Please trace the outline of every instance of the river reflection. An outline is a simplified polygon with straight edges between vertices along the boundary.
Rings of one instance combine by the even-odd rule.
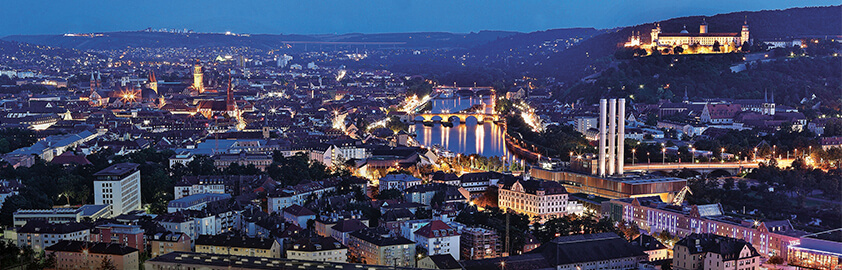
[[[420,123],[414,126],[417,141],[422,144],[429,147],[437,145],[454,153],[460,153],[465,155],[476,154],[488,157],[496,156],[501,157],[505,157],[509,160],[512,160],[513,156],[506,147],[503,126],[490,122],[478,124],[475,119],[470,118],[465,124],[455,123],[453,127],[449,127],[436,123],[432,126],[426,126]]]

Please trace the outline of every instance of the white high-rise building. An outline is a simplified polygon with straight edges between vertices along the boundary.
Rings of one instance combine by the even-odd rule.
[[[590,128],[594,128],[598,127],[598,119],[597,117],[587,116],[579,116],[574,118],[575,127],[578,132],[585,134]]]
[[[111,166],[94,174],[96,178],[94,182],[95,204],[100,205],[112,205],[111,215],[114,216],[127,213],[131,211],[141,209],[141,197],[139,164],[131,163],[119,163]]]
[[[277,59],[277,67],[282,68],[286,67],[293,58],[294,57],[285,54],[284,55],[278,56]]]

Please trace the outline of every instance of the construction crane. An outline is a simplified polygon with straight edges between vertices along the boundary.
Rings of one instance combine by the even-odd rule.
[[[684,186],[686,187],[683,187],[672,201],[671,204],[678,206],[681,206],[687,193],[693,194],[689,186]]]

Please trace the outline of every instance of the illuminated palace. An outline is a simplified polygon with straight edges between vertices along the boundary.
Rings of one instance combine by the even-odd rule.
[[[638,46],[647,47],[656,47],[660,49],[682,47],[685,51],[693,45],[697,45],[709,49],[718,43],[722,46],[720,52],[730,52],[735,50],[747,42],[749,42],[749,26],[745,20],[740,33],[709,33],[707,22],[703,20],[699,27],[699,33],[690,33],[685,26],[683,30],[678,33],[665,33],[661,31],[660,23],[656,23],[650,34],[650,44],[643,44],[639,33],[632,36],[629,42],[624,45],[627,47],[634,47]]]

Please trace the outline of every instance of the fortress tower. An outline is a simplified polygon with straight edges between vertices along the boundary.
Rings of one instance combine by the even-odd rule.
[[[657,44],[657,40],[658,40],[661,29],[659,23],[655,23],[655,27],[651,30],[651,38],[650,43],[654,45],[655,44]]]
[[[744,43],[748,43],[749,41],[749,27],[747,23],[747,19],[746,19],[742,27],[741,34],[741,38],[739,46],[740,45],[742,45]]]

